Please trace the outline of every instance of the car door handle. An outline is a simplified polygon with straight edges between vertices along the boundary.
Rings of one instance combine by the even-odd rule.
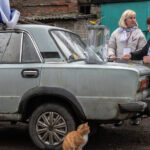
[[[36,69],[31,70],[33,69],[25,69],[23,70],[22,71],[22,77],[27,78],[37,78],[39,75],[39,71]]]

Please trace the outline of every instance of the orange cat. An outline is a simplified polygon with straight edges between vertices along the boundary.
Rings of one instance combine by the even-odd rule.
[[[88,123],[84,123],[84,124],[79,125],[76,131],[73,131],[67,134],[64,139],[62,146],[63,150],[82,150],[83,146],[84,147],[88,140],[88,134],[90,133],[90,129],[89,128]]]

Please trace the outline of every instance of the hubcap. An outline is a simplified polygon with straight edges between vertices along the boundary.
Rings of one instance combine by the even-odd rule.
[[[42,142],[48,145],[53,145],[51,146],[59,144],[63,141],[64,136],[67,134],[67,126],[66,122],[63,118],[62,116],[55,112],[46,112],[42,114],[41,114],[38,119],[36,125],[36,131],[38,135],[38,136]]]

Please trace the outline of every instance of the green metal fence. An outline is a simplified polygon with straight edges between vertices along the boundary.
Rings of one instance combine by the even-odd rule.
[[[118,26],[118,23],[122,13],[127,9],[131,9],[135,11],[137,15],[138,16],[136,16],[139,27],[144,33],[147,39],[149,38],[148,30],[147,29],[146,20],[150,15],[150,1],[141,1],[139,2],[131,2],[113,3],[101,4],[100,8],[101,18],[102,18],[101,21],[103,25],[104,25],[111,29],[110,30],[111,34]]]

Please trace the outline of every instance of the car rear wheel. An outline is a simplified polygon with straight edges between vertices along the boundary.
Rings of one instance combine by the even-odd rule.
[[[66,108],[62,106],[57,104],[44,104],[36,109],[33,113],[30,120],[29,125],[29,131],[31,138],[35,144],[35,145],[41,149],[52,150],[57,150],[61,149],[61,145],[63,141],[65,135],[69,132],[73,130],[75,130],[75,122],[72,116]]]

